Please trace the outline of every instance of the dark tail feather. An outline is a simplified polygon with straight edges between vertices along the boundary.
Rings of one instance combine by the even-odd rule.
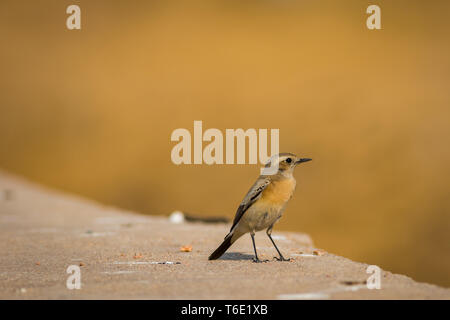
[[[215,260],[221,257],[230,246],[232,245],[231,236],[227,236],[221,245],[210,255],[208,259],[211,260]]]

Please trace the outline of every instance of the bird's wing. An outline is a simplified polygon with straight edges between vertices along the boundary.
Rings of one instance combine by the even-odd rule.
[[[239,206],[235,215],[232,226],[230,231],[230,233],[240,220],[244,214],[261,196],[262,191],[268,186],[271,181],[269,176],[260,176],[258,179],[250,189]]]

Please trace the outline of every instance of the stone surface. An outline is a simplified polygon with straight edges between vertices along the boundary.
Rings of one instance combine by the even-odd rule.
[[[102,205],[91,201],[49,190],[0,171],[0,299],[7,299],[450,299],[450,290],[433,285],[415,282],[410,278],[383,270],[381,274],[381,290],[369,290],[365,283],[370,275],[366,273],[367,265],[325,252],[313,253],[316,249],[308,235],[274,231],[275,240],[285,256],[293,258],[290,262],[272,261],[276,252],[263,232],[256,235],[257,246],[262,258],[271,259],[270,262],[258,264],[252,262],[253,253],[250,237],[245,236],[235,243],[221,260],[208,261],[207,257],[218,246],[228,230],[229,225],[221,224],[188,223],[174,224],[165,217],[146,216]],[[81,290],[69,290],[65,284],[70,275],[65,271],[72,265],[79,266],[81,271]],[[179,249],[184,246],[192,246],[192,252],[183,252]]]

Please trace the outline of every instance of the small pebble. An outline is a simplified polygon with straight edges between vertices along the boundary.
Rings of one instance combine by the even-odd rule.
[[[321,250],[314,250],[313,253],[314,255],[321,256],[325,254],[325,251]]]
[[[185,218],[183,213],[180,211],[174,211],[169,217],[169,221],[172,223],[176,224],[180,224],[185,222]]]
[[[192,250],[192,246],[182,246],[180,249],[181,252],[191,252]]]

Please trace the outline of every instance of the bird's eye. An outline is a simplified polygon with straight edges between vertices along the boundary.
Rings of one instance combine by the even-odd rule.
[[[288,163],[291,163],[292,161],[292,159],[291,158],[287,158],[285,161]]]

